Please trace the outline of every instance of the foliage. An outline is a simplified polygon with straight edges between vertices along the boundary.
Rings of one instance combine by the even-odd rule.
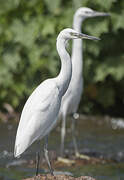
[[[32,0],[28,1],[22,0],[0,0],[0,46],[0,106],[2,109],[4,101],[10,104],[15,108],[18,109],[24,104],[25,100],[36,86],[45,79],[49,77],[54,77],[59,72],[60,64],[58,54],[57,55],[55,44],[57,35],[61,29],[72,26],[73,15],[76,9],[81,6],[86,6],[94,9],[100,11],[110,12],[111,17],[99,17],[92,19],[87,19],[83,25],[83,32],[100,37],[102,40],[96,43],[89,41],[84,41],[84,95],[81,103],[82,103],[80,110],[86,113],[100,113],[98,112],[108,113],[116,115],[123,115],[120,109],[123,105],[124,94],[122,90],[124,87],[124,48],[122,40],[124,36],[124,1],[120,0],[97,0],[93,1],[89,0],[55,0],[51,2],[51,0]]]

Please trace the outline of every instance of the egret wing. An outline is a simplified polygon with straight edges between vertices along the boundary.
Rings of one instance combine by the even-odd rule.
[[[49,133],[49,132],[52,128],[56,122],[60,106],[60,102],[59,91],[55,82],[51,80],[48,80],[44,82],[36,88],[27,101],[23,109],[22,113],[17,132],[15,148],[16,154],[18,154],[18,155],[25,151],[25,149],[33,143],[36,139],[44,137],[45,135]]]

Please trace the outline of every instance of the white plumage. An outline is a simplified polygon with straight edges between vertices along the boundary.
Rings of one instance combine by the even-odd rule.
[[[86,36],[88,35],[81,34],[71,29],[67,28],[60,32],[57,39],[57,50],[61,60],[61,70],[59,74],[56,78],[50,79],[47,80],[40,84],[33,92],[28,99],[23,109],[17,131],[16,139],[15,144],[15,149],[14,153],[15,157],[19,156],[20,155],[36,140],[41,139],[46,136],[48,135],[48,134],[52,129],[55,125],[57,120],[61,102],[62,97],[66,91],[68,87],[71,78],[72,72],[72,66],[71,62],[70,57],[65,48],[66,48],[66,43],[69,39],[78,38],[84,38],[95,39],[94,37]],[[47,156],[47,162],[48,160],[48,155],[45,156]],[[50,167],[50,163],[48,162],[49,167]],[[48,153],[47,152],[45,148],[46,154]]]
[[[40,139],[49,133],[52,128],[56,122],[58,113],[59,112],[61,97],[59,94],[59,90],[55,82],[51,79],[45,81],[37,87],[27,101],[23,109],[17,133],[15,147],[15,156],[17,156],[23,153],[35,140]]]
[[[72,77],[68,88],[64,96],[63,95],[61,106],[59,115],[62,116],[62,120],[61,137],[61,156],[63,156],[64,150],[64,142],[66,131],[65,127],[66,123],[66,118],[68,114],[73,115],[76,113],[77,113],[78,108],[81,98],[83,90],[83,78],[82,73],[83,75],[83,47],[82,40],[80,39],[75,39],[73,40],[72,53],[72,58],[71,56],[72,62]],[[92,9],[84,7],[83,7],[81,8],[80,8],[75,12],[73,20],[73,28],[80,33],[81,33],[81,26],[83,21],[87,18],[89,18],[99,16],[106,16],[110,15],[108,13],[100,12],[93,11]],[[74,137],[74,142],[75,154],[79,154],[77,147],[76,140]],[[74,123],[74,120],[71,122]],[[75,126],[73,123],[73,127]],[[74,115],[73,118],[75,117]]]

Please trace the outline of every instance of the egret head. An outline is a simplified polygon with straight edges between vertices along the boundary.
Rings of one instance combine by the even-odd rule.
[[[98,12],[86,7],[81,7],[76,11],[75,15],[80,18],[83,19],[92,17],[101,16],[109,16],[109,13],[99,12]]]
[[[59,33],[58,38],[61,38],[65,40],[74,39],[86,39],[97,40],[101,40],[99,38],[92,36],[91,36],[81,33],[78,32],[73,29],[69,28],[67,28],[63,30]]]

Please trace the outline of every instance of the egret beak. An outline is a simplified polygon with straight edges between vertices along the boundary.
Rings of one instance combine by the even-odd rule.
[[[99,40],[101,39],[93,36],[91,36],[81,33],[75,33],[73,32],[70,34],[76,38],[85,39],[95,40]]]
[[[93,11],[93,16],[110,16],[110,14],[108,13],[101,12]]]

